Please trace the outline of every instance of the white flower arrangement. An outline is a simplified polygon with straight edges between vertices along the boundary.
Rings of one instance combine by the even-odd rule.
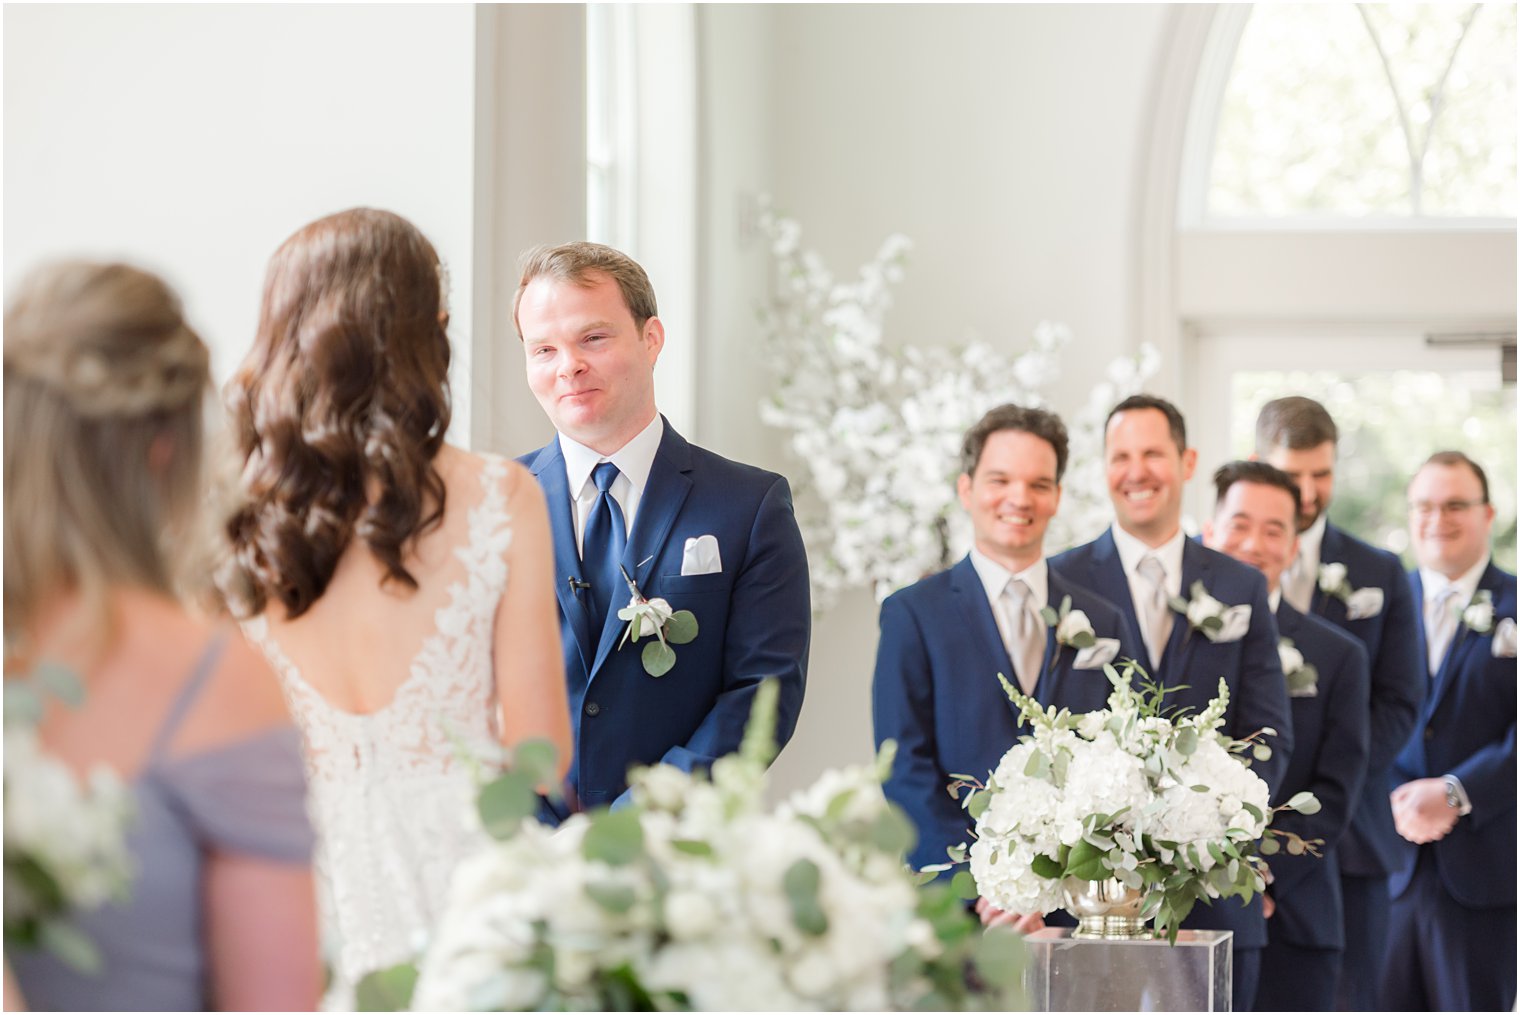
[[[1159,715],[1163,690],[1145,681],[1139,668],[1127,663],[1125,672],[1105,667],[1113,689],[1106,709],[1078,715],[1043,707],[1004,681],[1005,689],[1034,731],[1005,753],[984,790],[975,790],[964,802],[976,819],[976,839],[969,849],[970,871],[979,893],[999,908],[1018,913],[1047,913],[1062,906],[1064,879],[1099,881],[1114,878],[1145,893],[1143,914],[1171,939],[1197,900],[1236,896],[1246,901],[1265,887],[1262,856],[1280,848],[1273,836],[1282,835],[1290,852],[1312,851],[1315,844],[1271,829],[1268,785],[1248,769],[1247,750],[1261,758],[1264,744],[1233,740],[1218,732],[1230,697],[1223,679],[1217,696],[1201,714],[1170,720]],[[1281,809],[1312,813],[1320,806],[1311,794],[1300,793]],[[1131,690],[1131,673],[1140,674],[1142,693]]]
[[[486,787],[481,814],[501,841],[459,866],[444,913],[412,984],[405,966],[371,975],[360,986],[360,1004],[372,1008],[409,1002],[421,1010],[878,1010],[913,1007],[1009,1006],[1018,983],[1018,941],[1010,933],[981,941],[962,902],[945,883],[923,888],[901,859],[913,834],[905,816],[887,801],[880,786],[892,755],[886,750],[876,766],[831,771],[769,813],[762,805],[775,711],[775,686],[763,684],[742,750],[713,764],[710,777],[659,764],[631,773],[631,806],[574,815],[556,831],[522,819],[523,804],[506,805]],[[963,975],[968,961],[978,969],[985,987],[973,989]],[[504,809],[516,819],[504,825],[488,812]]]
[[[1381,588],[1371,587],[1356,589],[1351,584],[1346,566],[1339,562],[1322,562],[1319,567],[1317,579],[1319,587],[1326,595],[1340,600],[1346,605],[1348,619],[1355,620],[1376,616],[1383,609],[1385,594]]]
[[[1249,629],[1251,607],[1247,604],[1228,606],[1211,595],[1201,581],[1195,581],[1190,590],[1189,598],[1173,597],[1169,603],[1172,610],[1185,616],[1189,626],[1189,634],[1194,632],[1201,633],[1212,642],[1231,642],[1241,639]]]
[[[767,209],[760,220],[776,264],[779,292],[761,317],[767,332],[767,356],[781,374],[774,397],[761,406],[762,422],[789,432],[788,444],[806,470],[808,481],[800,484],[796,515],[808,546],[814,608],[824,610],[847,588],[871,586],[878,599],[950,563],[971,545],[970,526],[955,497],[963,433],[990,408],[1008,402],[1043,408],[1061,371],[1061,354],[1073,337],[1064,325],[1044,321],[1035,328],[1031,348],[1016,355],[979,340],[954,348],[885,345],[883,322],[912,243],[901,234],[890,235],[854,282],[837,282],[817,254],[802,247],[800,225]],[[1139,388],[1160,367],[1158,351],[1146,344],[1138,357],[1114,360],[1080,412],[1068,422],[1071,463],[1063,482],[1062,512],[1052,521],[1045,543],[1052,552],[1096,536],[1112,519],[1102,460],[1102,428],[1110,407]]]
[[[130,792],[117,773],[105,765],[95,765],[83,780],[41,745],[34,725],[43,712],[41,690],[50,690],[76,706],[84,694],[73,675],[55,666],[39,669],[35,685],[22,678],[7,678],[4,731],[4,932],[7,945],[46,948],[79,972],[94,973],[100,966],[99,950],[67,919],[71,912],[93,909],[111,900],[125,901],[135,867],[123,833],[134,809]]]

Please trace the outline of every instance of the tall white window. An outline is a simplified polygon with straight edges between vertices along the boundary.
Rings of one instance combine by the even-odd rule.
[[[1345,216],[1514,218],[1516,209],[1516,10],[1514,4],[1331,4],[1254,4],[1244,26],[1221,105],[1207,193],[1208,218]]]
[[[629,5],[589,4],[586,11],[587,124],[587,239],[629,251],[635,244],[638,186],[634,128],[637,104],[637,80],[634,71],[634,10]]]
[[[1515,399],[1516,13],[1514,4],[1269,4],[1219,6],[1195,91],[1179,202],[1178,312],[1185,333],[1184,382],[1203,469],[1251,451],[1256,413],[1268,399],[1298,393],[1324,402],[1343,434],[1332,519],[1371,542],[1407,553],[1403,488],[1411,471],[1434,450],[1464,449],[1488,469],[1496,508],[1496,560],[1515,567]],[[1207,512],[1206,484],[1195,484],[1193,512]]]

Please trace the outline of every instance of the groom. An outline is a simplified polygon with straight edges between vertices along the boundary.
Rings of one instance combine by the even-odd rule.
[[[791,738],[802,701],[810,631],[809,577],[786,478],[720,457],[683,440],[656,410],[653,371],[665,339],[649,277],[632,258],[601,244],[577,242],[531,250],[524,257],[514,317],[524,347],[528,385],[559,434],[546,447],[518,459],[535,474],[547,498],[554,540],[556,585],[575,749],[567,781],[572,799],[559,811],[625,802],[628,766],[663,762],[690,771],[738,749],[757,685],[767,677],[779,680],[778,745]],[[645,654],[654,637],[621,643],[629,623],[617,616],[633,598],[629,578],[643,597],[695,615],[695,638],[670,620],[674,664]]]

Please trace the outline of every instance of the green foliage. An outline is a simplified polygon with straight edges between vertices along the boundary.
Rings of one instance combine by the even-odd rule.
[[[536,781],[525,772],[509,769],[482,787],[477,796],[476,806],[483,826],[487,833],[499,841],[507,840],[516,834],[523,820],[536,814],[540,798],[535,789]]]
[[[699,625],[693,612],[689,610],[680,610],[675,612],[667,622],[664,634],[665,640],[674,645],[681,645],[689,643],[695,639],[699,632]]]
[[[676,660],[676,655],[673,649],[661,641],[656,640],[647,644],[642,651],[641,660],[645,671],[652,677],[662,677],[674,667]]]
[[[356,1009],[362,1012],[385,1012],[404,1011],[409,1009],[419,971],[414,963],[404,963],[369,973],[360,980],[356,987]]]
[[[582,845],[582,854],[589,860],[601,861],[612,866],[622,866],[631,863],[642,856],[644,851],[644,835],[638,812],[630,807],[615,811],[610,810],[591,813],[591,822]]]
[[[820,870],[811,860],[801,859],[794,862],[786,871],[783,878],[783,888],[786,893],[795,925],[805,934],[820,935],[828,931],[829,921],[818,899],[820,880]]]

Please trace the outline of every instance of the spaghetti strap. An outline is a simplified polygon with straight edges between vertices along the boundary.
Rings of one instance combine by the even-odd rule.
[[[170,707],[150,749],[148,763],[150,767],[158,761],[221,657],[229,637],[229,630],[224,627],[214,634],[196,662],[188,678]]]

